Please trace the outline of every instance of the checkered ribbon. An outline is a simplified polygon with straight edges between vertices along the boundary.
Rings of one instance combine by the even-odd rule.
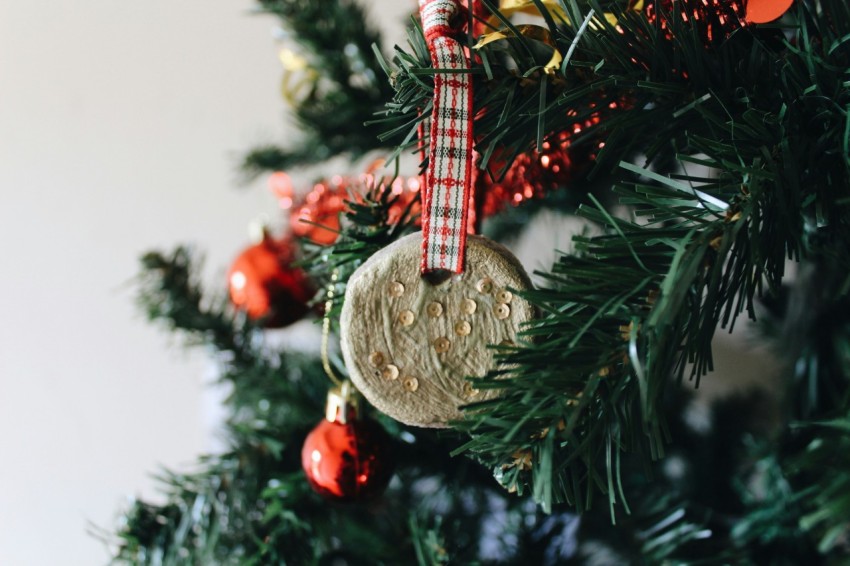
[[[468,212],[471,188],[472,142],[472,87],[470,74],[464,72],[452,73],[436,73],[434,77],[434,97],[432,117],[421,131],[430,131],[429,162],[423,185],[423,251],[422,274],[438,270],[446,270],[456,273],[463,272]],[[423,27],[435,69],[469,69],[462,46],[454,37],[459,31],[453,24],[462,19],[464,10],[457,0],[418,0]]]

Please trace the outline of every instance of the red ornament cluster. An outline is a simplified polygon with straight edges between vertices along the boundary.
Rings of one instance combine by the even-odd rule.
[[[332,245],[338,237],[341,216],[347,209],[346,202],[362,202],[363,196],[376,187],[389,189],[396,200],[389,212],[389,223],[398,222],[404,211],[416,200],[422,184],[418,177],[397,177],[387,185],[374,172],[381,164],[375,164],[368,172],[352,177],[335,176],[315,183],[309,192],[296,202],[287,176],[283,173],[275,173],[268,182],[282,209],[289,210],[290,224],[293,235],[321,245]],[[505,165],[496,157],[492,158],[487,171],[473,168],[473,200],[481,200],[469,210],[479,212],[485,218],[501,211],[507,206],[517,205],[526,200],[540,197],[552,190],[566,186],[575,176],[577,171],[593,160],[584,153],[579,156],[570,148],[568,135],[564,134],[555,139],[545,142],[541,152],[534,151],[516,156],[505,172]],[[599,121],[596,116],[584,124],[576,124],[578,131]],[[421,209],[418,203],[412,205],[411,214],[418,216]],[[470,232],[475,223],[475,212],[470,215]]]
[[[679,0],[649,0],[646,5],[645,12],[647,19],[652,22],[658,22],[662,30],[669,32],[669,19],[677,15],[684,22],[689,23],[701,31],[705,41],[709,43],[716,39],[721,40],[727,37],[734,31],[746,25],[767,23],[778,19],[793,5],[793,0],[701,0],[697,1]]]
[[[317,182],[305,196],[302,204],[291,209],[290,218],[291,229],[295,235],[321,245],[330,245],[336,241],[340,227],[340,216],[347,210],[346,201],[362,202],[364,196],[376,187],[390,190],[393,196],[397,198],[389,212],[389,223],[398,222],[403,212],[418,196],[420,185],[418,179],[397,177],[388,185],[379,177],[369,171],[358,176],[352,177],[335,176],[330,179]],[[412,212],[418,215],[418,205]]]

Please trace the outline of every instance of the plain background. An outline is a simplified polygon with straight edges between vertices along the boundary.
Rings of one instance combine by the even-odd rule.
[[[142,251],[190,242],[206,253],[209,284],[222,285],[227,264],[248,241],[247,224],[262,215],[274,217],[278,206],[262,181],[243,189],[237,185],[238,156],[257,143],[298,139],[286,125],[286,106],[278,94],[281,76],[274,18],[253,14],[251,0],[174,1],[58,0],[35,2],[0,1],[0,243],[3,261],[0,270],[0,552],[0,563],[5,566],[104,565],[110,556],[102,543],[86,533],[90,523],[114,532],[121,511],[132,496],[156,497],[153,475],[161,466],[189,469],[198,454],[215,446],[216,395],[206,391],[212,367],[203,351],[186,352],[172,335],[146,323],[134,304],[132,283]],[[375,22],[401,36],[405,11],[415,3],[370,2]]]

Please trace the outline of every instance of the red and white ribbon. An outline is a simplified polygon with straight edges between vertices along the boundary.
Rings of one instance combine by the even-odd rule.
[[[459,31],[453,24],[462,19],[464,11],[457,0],[419,0],[420,14],[434,69],[458,69],[455,73],[436,73],[434,77],[434,99],[430,127],[429,162],[423,185],[423,250],[422,273],[445,269],[457,274],[463,272],[471,186],[472,146],[472,126],[473,120],[471,75],[463,71],[469,68],[462,46],[454,37]]]

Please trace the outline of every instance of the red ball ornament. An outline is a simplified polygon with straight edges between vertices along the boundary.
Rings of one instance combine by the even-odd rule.
[[[386,488],[394,469],[390,437],[376,421],[360,416],[355,398],[351,395],[349,382],[345,382],[342,387],[331,391],[328,396],[326,416],[309,434],[305,440],[301,453],[303,469],[312,488],[326,498],[341,502],[362,501],[380,494]]]
[[[751,23],[765,23],[773,21],[779,18],[789,9],[794,0],[749,0],[746,4],[746,20]]]
[[[237,309],[244,310],[252,320],[261,320],[267,328],[279,328],[300,320],[309,311],[308,302],[314,294],[313,286],[304,271],[292,265],[296,258],[296,249],[291,239],[275,240],[264,232],[263,241],[247,248],[236,258],[227,275],[229,295],[232,303]]]
[[[282,171],[278,171],[269,176],[268,182],[269,188],[274,196],[278,199],[279,205],[281,209],[287,210],[292,207],[294,200],[294,187],[291,179],[288,174]]]

